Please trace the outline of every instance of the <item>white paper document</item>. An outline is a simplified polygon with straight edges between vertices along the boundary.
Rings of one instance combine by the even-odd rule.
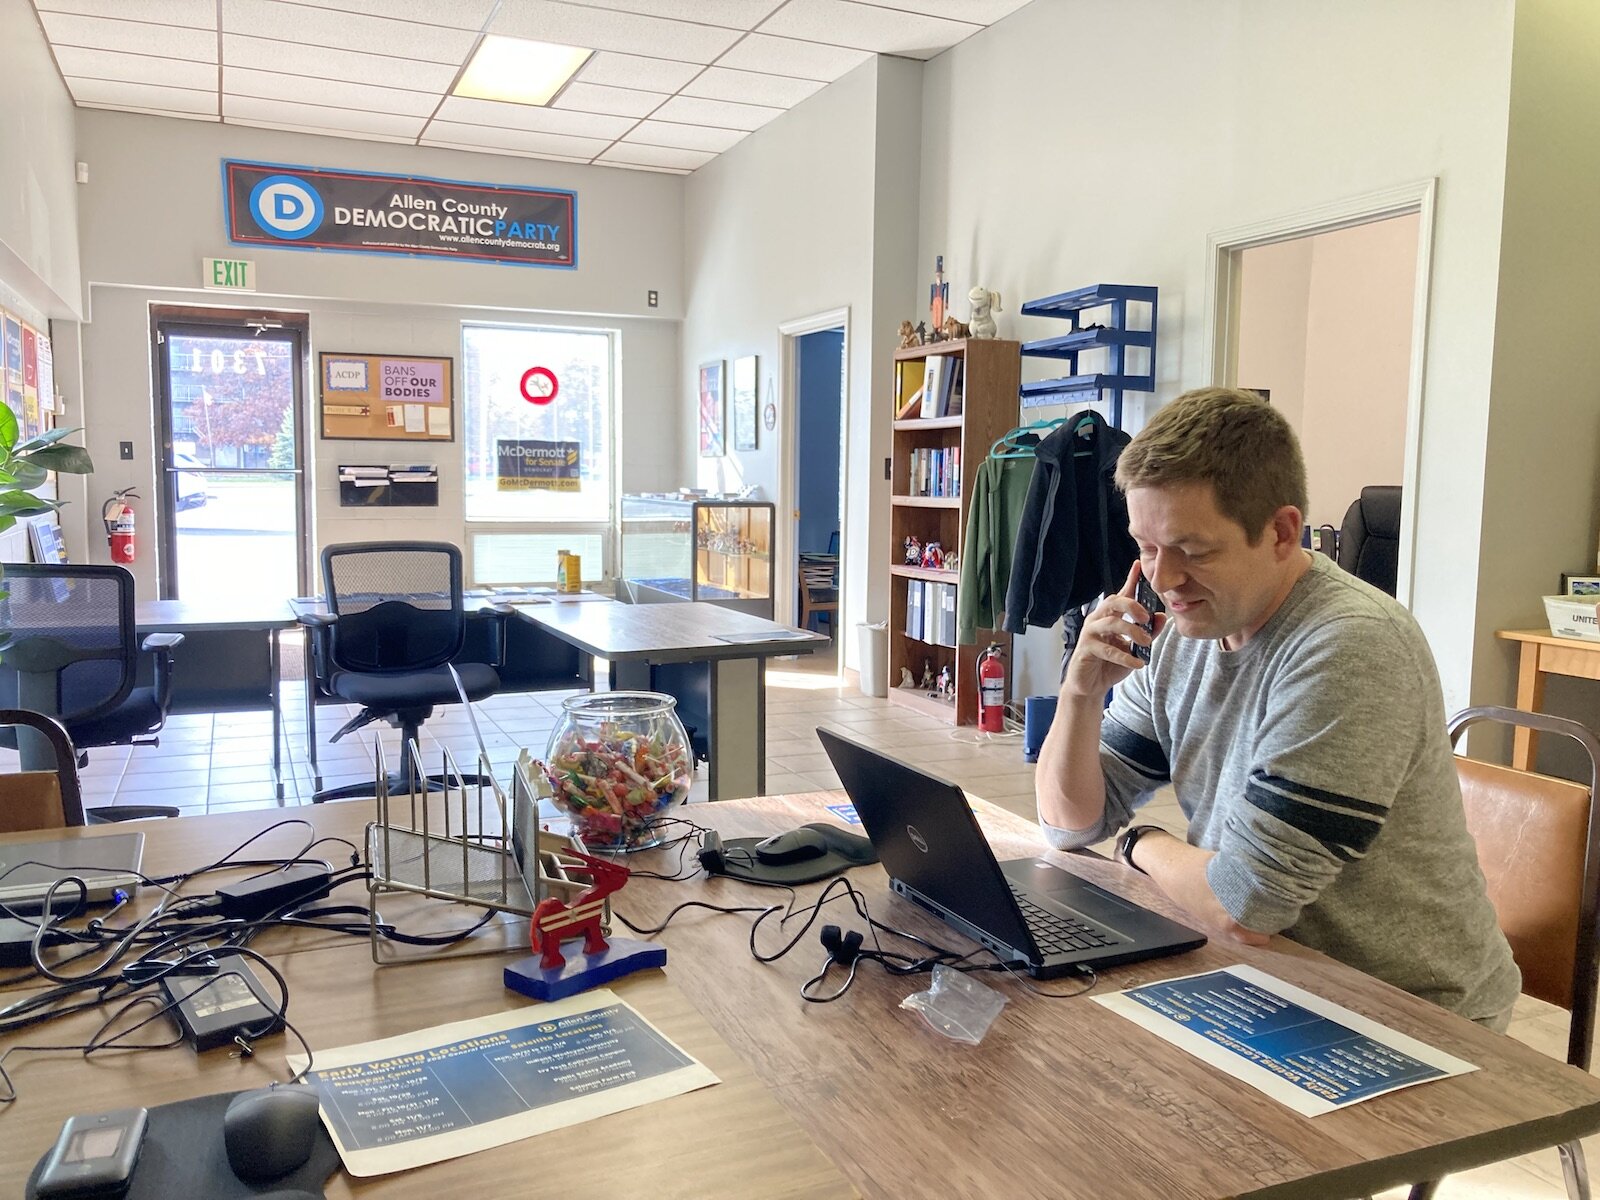
[[[449,436],[451,432],[451,414],[447,408],[440,406],[429,406],[427,410],[427,432],[433,436]]]
[[[423,405],[409,403],[404,405],[404,428],[407,433],[421,433],[425,431],[425,409]]]

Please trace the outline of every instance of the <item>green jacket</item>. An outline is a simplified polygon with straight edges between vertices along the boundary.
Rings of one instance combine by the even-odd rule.
[[[1011,574],[1014,544],[1036,462],[1032,456],[1015,458],[988,458],[979,465],[968,514],[962,552],[957,604],[957,643],[975,644],[978,630],[999,629]]]

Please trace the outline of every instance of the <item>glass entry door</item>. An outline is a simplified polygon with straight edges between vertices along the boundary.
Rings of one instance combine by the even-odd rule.
[[[164,322],[156,326],[161,378],[161,593],[163,598],[197,602],[223,602],[241,595],[285,598],[305,594],[304,513],[301,412],[302,348],[299,330]]]

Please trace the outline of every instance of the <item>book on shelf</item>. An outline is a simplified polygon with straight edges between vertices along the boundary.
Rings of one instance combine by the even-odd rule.
[[[926,361],[920,416],[924,418],[935,418],[942,414],[938,410],[948,366],[946,359],[940,355],[930,355]]]
[[[896,412],[896,420],[902,420],[917,417],[920,413],[923,397],[924,388],[918,387],[905,401]]]
[[[954,378],[951,389],[951,393],[946,406],[946,415],[951,416],[960,415],[964,410],[965,359],[956,359],[954,365]]]

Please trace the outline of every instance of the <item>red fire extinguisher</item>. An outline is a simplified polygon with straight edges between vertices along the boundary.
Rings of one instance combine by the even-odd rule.
[[[132,487],[117,491],[102,507],[102,517],[108,537],[113,563],[124,565],[134,563],[136,554],[135,537],[135,511],[127,501],[140,498]]]
[[[982,731],[996,733],[1002,732],[1006,690],[1006,680],[1001,649],[997,643],[991,643],[979,660],[977,666],[979,688],[978,697],[978,726]]]

